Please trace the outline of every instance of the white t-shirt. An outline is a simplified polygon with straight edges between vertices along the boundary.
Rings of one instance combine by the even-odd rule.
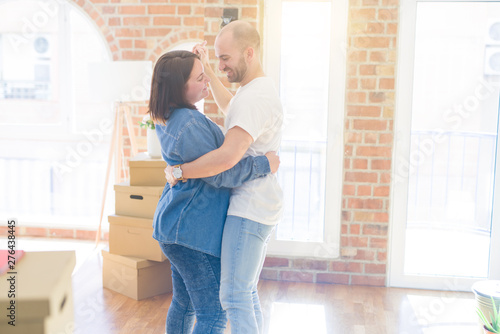
[[[269,77],[259,77],[239,89],[231,100],[229,110],[225,122],[226,131],[238,125],[251,135],[254,141],[243,157],[263,155],[270,151],[278,151],[280,146],[282,134],[283,114],[281,103],[273,82]],[[275,174],[270,174],[265,177],[256,179],[245,183],[241,186],[232,190],[228,214],[249,219],[267,225],[275,225],[281,220],[283,209],[283,194]]]

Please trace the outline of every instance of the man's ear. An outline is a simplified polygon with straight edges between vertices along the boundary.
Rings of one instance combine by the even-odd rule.
[[[249,61],[253,58],[255,53],[253,48],[252,47],[248,47],[245,51],[245,56]]]

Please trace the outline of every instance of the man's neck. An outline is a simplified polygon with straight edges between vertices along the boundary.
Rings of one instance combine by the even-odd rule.
[[[265,73],[263,71],[261,67],[260,67],[255,70],[256,71],[247,72],[247,76],[240,82],[240,86],[242,87],[254,80],[254,79],[262,77],[265,77]]]

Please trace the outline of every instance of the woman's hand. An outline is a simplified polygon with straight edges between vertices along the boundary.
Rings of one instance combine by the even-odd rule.
[[[165,177],[167,181],[167,183],[169,183],[171,188],[177,184],[178,180],[174,177],[173,172],[173,167],[169,165],[166,165],[168,166],[164,169],[165,175]]]
[[[267,158],[268,159],[271,170],[271,171],[274,175],[278,170],[280,164],[280,160],[278,155],[273,151],[269,151],[271,152],[267,152],[265,155]]]
[[[208,41],[204,41],[201,43],[199,43],[194,46],[192,52],[199,56],[201,61],[204,66],[205,67],[210,66],[209,63],[209,52],[206,46],[207,42]]]

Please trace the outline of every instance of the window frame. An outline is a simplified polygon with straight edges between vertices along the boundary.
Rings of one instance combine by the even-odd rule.
[[[276,240],[276,231],[274,232],[268,245],[267,254],[271,256],[293,256],[331,259],[339,257],[340,251],[341,215],[343,169],[344,157],[343,153],[344,115],[345,106],[347,30],[348,16],[348,0],[319,0],[315,2],[331,2],[331,10],[330,71],[329,76],[328,111],[326,162],[326,177],[324,205],[325,209],[323,242],[288,241]],[[278,90],[280,82],[281,26],[281,11],[282,3],[286,1],[300,1],[298,0],[274,0],[265,2],[264,19],[264,38],[263,42],[264,56],[264,72],[274,80]]]

